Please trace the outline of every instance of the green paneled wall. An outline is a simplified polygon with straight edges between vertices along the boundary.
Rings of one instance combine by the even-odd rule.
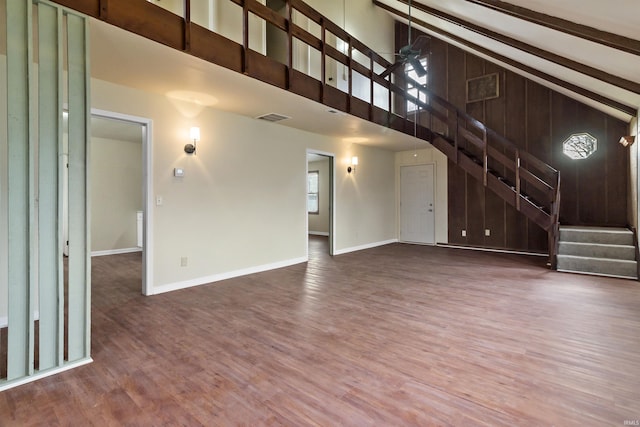
[[[7,204],[2,216],[7,219],[7,243],[7,277],[0,278],[7,281],[8,316],[6,378],[0,378],[1,390],[90,360],[90,278],[87,186],[89,102],[88,38],[87,19],[47,1],[34,2],[35,9],[30,1],[6,1],[7,58],[7,166],[5,171],[8,191]],[[65,154],[62,141],[65,104],[68,109],[69,152]],[[69,258],[63,258],[63,224],[67,220],[69,224]],[[64,262],[68,262],[68,278],[64,274]],[[64,188],[65,176],[68,172],[68,188]],[[68,194],[68,207],[64,205],[64,194]],[[37,65],[33,58],[33,52],[37,52]]]

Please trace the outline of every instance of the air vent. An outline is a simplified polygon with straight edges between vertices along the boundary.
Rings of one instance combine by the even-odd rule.
[[[270,113],[268,114],[267,114],[256,117],[257,119],[264,120],[270,122],[276,122],[292,118],[290,117],[275,113]]]

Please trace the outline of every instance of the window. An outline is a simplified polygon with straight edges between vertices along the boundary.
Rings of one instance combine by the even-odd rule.
[[[570,158],[575,160],[586,159],[597,151],[597,139],[588,133],[580,133],[578,134],[572,134],[563,144],[563,153]]]
[[[428,74],[423,75],[425,76],[420,77],[414,69],[413,65],[410,63],[405,64],[405,73],[409,79],[416,81],[419,85],[426,86],[427,84],[427,78]],[[416,86],[409,80],[407,83],[407,93],[412,96],[426,103],[428,99],[425,92],[420,92]],[[416,104],[407,100],[407,112],[414,112],[419,109]],[[427,71],[427,56],[419,59],[421,64]]]
[[[308,214],[319,214],[319,171],[309,171],[308,174],[308,187],[307,202]]]

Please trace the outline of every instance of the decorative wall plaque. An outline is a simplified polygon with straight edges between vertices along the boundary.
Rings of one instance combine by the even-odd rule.
[[[479,77],[466,80],[466,102],[468,103],[485,100],[497,98],[499,97],[499,73],[494,73]]]

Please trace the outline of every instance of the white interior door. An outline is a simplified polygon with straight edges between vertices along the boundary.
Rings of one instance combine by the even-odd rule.
[[[404,242],[427,244],[435,244],[435,217],[434,194],[434,164],[407,166],[401,166],[400,229],[400,240]]]

